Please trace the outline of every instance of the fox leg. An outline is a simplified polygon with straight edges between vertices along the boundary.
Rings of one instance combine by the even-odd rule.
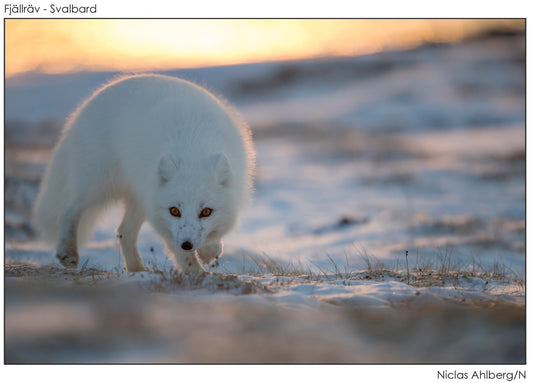
[[[60,218],[60,224],[59,237],[56,255],[56,257],[65,268],[78,268],[79,258],[77,242],[77,232],[79,221],[84,208],[77,204],[70,204],[63,213]]]
[[[124,216],[120,225],[117,230],[117,234],[119,239],[121,251],[125,264],[127,272],[132,272],[145,271],[146,269],[142,259],[139,254],[137,243],[138,236],[141,226],[145,219],[144,214],[135,203],[126,203],[125,207],[126,209]]]
[[[207,272],[200,263],[197,256],[197,251],[188,253],[183,251],[173,244],[169,246],[169,250],[173,253],[174,257],[175,264],[181,271],[185,273],[198,274],[203,274]]]

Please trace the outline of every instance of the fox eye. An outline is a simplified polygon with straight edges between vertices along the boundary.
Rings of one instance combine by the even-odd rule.
[[[203,218],[207,217],[211,215],[213,210],[210,208],[203,208],[199,215],[199,218]]]
[[[181,217],[181,213],[179,209],[176,207],[171,207],[169,210],[171,215],[175,217]]]

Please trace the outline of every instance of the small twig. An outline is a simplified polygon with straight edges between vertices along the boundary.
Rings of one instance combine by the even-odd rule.
[[[123,237],[122,234],[118,234],[116,235],[117,241],[118,259],[118,270],[120,274],[122,270],[121,261],[122,257],[121,253],[120,240]]]
[[[406,260],[407,276],[407,284],[411,283],[410,282],[410,276],[408,262],[408,250],[406,250]]]
[[[85,269],[86,268],[89,261],[89,259],[87,259],[83,264],[80,270],[80,273],[82,273]]]
[[[333,271],[337,277],[338,279],[340,276],[340,274],[339,269],[336,263],[330,255],[330,254],[326,252],[326,255],[331,263],[333,264],[334,269]]]

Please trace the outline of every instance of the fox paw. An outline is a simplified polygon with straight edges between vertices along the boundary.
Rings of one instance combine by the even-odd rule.
[[[202,263],[207,264],[208,264],[219,258],[222,254],[223,250],[223,245],[222,242],[220,242],[210,245],[207,245],[203,247],[198,250],[198,256],[202,262]]]
[[[78,267],[79,260],[79,256],[77,252],[66,252],[64,253],[58,253],[57,252],[56,257],[59,261],[65,268],[74,269]]]
[[[127,265],[126,268],[126,270],[128,273],[141,272],[147,271],[146,266],[145,268],[144,264],[138,264],[131,266]]]

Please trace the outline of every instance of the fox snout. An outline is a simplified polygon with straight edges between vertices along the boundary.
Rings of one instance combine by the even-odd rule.
[[[204,238],[203,234],[204,230],[201,226],[191,224],[186,222],[182,222],[180,226],[173,228],[173,241],[176,247],[180,250],[186,252],[193,252],[202,246],[204,242]],[[182,217],[181,220],[185,220]]]
[[[192,243],[190,241],[186,241],[181,244],[181,248],[186,251],[190,251],[194,247]]]

